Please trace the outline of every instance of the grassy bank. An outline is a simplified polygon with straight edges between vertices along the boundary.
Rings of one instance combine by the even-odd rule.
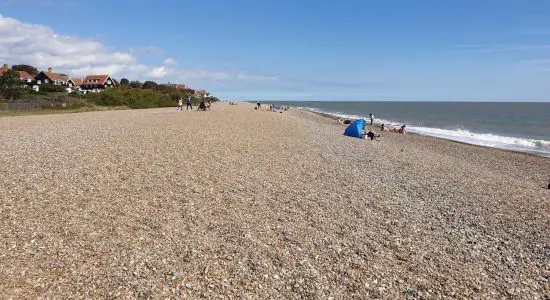
[[[15,111],[0,111],[0,117],[20,116],[33,115],[61,114],[75,113],[96,111],[119,110],[130,109],[126,106],[102,106],[90,104],[90,105],[80,107],[76,108],[68,108],[64,109],[54,108],[53,109],[47,108],[41,108],[25,110]]]

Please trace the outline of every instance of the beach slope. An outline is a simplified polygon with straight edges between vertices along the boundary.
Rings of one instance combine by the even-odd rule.
[[[379,142],[343,137],[344,126],[316,114],[293,110],[281,114],[254,110],[251,104],[234,105],[216,104],[211,112],[176,112],[176,108],[12,117],[0,118],[0,298],[73,297],[81,298],[144,297],[297,299],[358,298],[492,298],[543,299],[550,295],[550,190],[546,189],[550,175],[550,158],[467,145],[423,136],[383,133]]]

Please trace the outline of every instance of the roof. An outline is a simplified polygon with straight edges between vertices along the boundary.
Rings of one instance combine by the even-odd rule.
[[[80,78],[71,78],[72,82],[77,86],[80,86],[83,82],[84,81]]]
[[[180,89],[185,89],[187,88],[185,84],[178,84],[174,87],[179,90]]]
[[[17,71],[19,74],[20,79],[30,80],[34,80],[34,77],[29,74],[28,72],[24,71]]]
[[[69,80],[69,77],[67,75],[63,74],[50,72],[45,72],[43,71],[38,74],[42,73],[46,75],[50,80],[67,81]]]
[[[19,74],[19,78],[21,79],[25,79],[34,80],[34,77],[29,74],[25,71],[15,71]],[[2,77],[4,72],[1,69],[0,72],[0,77]]]
[[[87,75],[81,85],[91,85],[104,84],[107,79],[111,77],[108,75]],[[96,80],[99,82],[92,82]]]

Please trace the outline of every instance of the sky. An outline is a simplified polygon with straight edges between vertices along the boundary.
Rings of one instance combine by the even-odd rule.
[[[128,1],[124,0],[83,2],[74,0],[0,0],[0,64],[30,64],[42,69],[50,68],[77,78],[94,73],[109,74],[118,79],[151,80],[161,83],[183,83],[193,88],[209,90],[213,95],[230,100],[355,100],[378,101],[550,101],[550,0],[475,0],[447,1],[435,0],[339,1],[323,0],[266,0]]]

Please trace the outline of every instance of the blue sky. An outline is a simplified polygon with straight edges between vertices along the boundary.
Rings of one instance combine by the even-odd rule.
[[[157,82],[181,81],[197,88],[206,88],[216,95],[228,99],[318,100],[531,101],[550,101],[550,1],[470,1],[336,1],[284,0],[230,1],[226,0],[134,2],[97,0],[89,3],[67,0],[1,0],[0,14],[21,24],[41,24],[61,37],[76,38],[80,44],[90,40],[98,45],[81,50],[93,57],[93,51],[100,51],[105,60],[81,61],[58,49],[49,54],[56,68],[75,75],[80,72],[111,71],[115,77],[144,80],[154,78]],[[12,55],[0,56],[0,60],[17,60],[17,44],[4,45]],[[43,67],[50,62],[44,58],[32,60],[39,54],[29,53],[25,58]],[[118,58],[117,64],[105,62],[114,52]],[[62,63],[63,54],[75,64]],[[63,38],[58,47],[67,47]]]

